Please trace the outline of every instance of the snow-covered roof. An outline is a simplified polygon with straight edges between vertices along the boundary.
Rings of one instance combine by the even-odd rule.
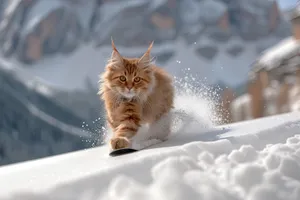
[[[262,53],[261,57],[256,60],[252,66],[252,69],[249,74],[249,79],[253,79],[258,71],[265,70],[269,72],[271,76],[279,77],[285,74],[289,74],[294,73],[296,69],[300,68],[300,40],[295,39],[293,36],[291,36],[282,40],[276,45],[266,50]],[[288,16],[289,20],[293,20],[300,17],[300,6],[296,6],[291,10],[289,11]]]
[[[260,57],[254,62],[250,75],[251,76],[257,72],[261,70],[265,70],[270,72],[271,73],[281,74],[293,72],[296,68],[300,67],[300,59],[299,55],[300,51],[300,41],[291,36],[291,37],[284,39],[281,41],[276,45],[268,49],[262,53],[261,57]]]
[[[289,18],[292,20],[300,17],[300,6],[299,5],[295,7],[289,12]]]

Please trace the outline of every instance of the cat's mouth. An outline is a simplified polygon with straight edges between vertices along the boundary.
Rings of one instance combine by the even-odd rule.
[[[126,91],[128,92],[122,92],[122,95],[126,98],[130,99],[136,96],[135,92],[131,91]]]

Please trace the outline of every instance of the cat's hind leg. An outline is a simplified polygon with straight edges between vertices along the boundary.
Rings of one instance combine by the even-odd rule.
[[[149,132],[149,139],[158,139],[162,141],[166,141],[171,133],[171,128],[172,118],[171,113],[167,113],[162,116],[156,121],[150,125]]]

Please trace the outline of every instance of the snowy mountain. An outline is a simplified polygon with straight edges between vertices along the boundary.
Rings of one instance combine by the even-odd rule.
[[[108,157],[108,150],[106,146],[24,163],[4,167],[0,168],[1,199],[14,200],[20,199],[29,200],[43,199],[48,200],[58,199],[73,200],[111,200],[115,199],[136,200],[186,199],[193,200],[199,199],[238,200],[300,200],[300,179],[299,175],[300,167],[300,141],[299,128],[300,116],[298,112],[251,121],[243,122],[221,127],[208,127],[203,129],[203,125],[208,125],[203,120],[193,125],[185,127],[184,131],[164,143],[159,144],[150,149],[118,157]]]
[[[175,76],[185,79],[192,76],[199,82],[214,86],[222,82],[222,87],[241,88],[246,80],[250,65],[261,51],[276,43],[281,39],[289,35],[289,23],[282,16],[275,1],[263,0],[183,0],[128,0],[124,1],[116,0],[109,1],[59,0],[2,0],[0,4],[0,43],[1,51],[0,68],[6,68],[13,69],[12,75],[4,75],[0,78],[5,82],[13,77],[20,90],[21,99],[26,98],[26,107],[18,100],[13,108],[24,117],[29,109],[28,105],[32,105],[51,119],[39,124],[42,115],[32,120],[21,129],[17,128],[17,133],[25,137],[14,137],[14,131],[7,126],[0,130],[5,136],[6,146],[0,145],[0,154],[4,163],[13,162],[6,152],[19,148],[19,139],[29,152],[33,151],[32,144],[34,139],[26,139],[31,137],[33,130],[40,130],[40,126],[45,126],[44,130],[52,129],[50,135],[55,135],[56,125],[50,124],[51,120],[85,130],[86,129],[94,134],[99,135],[99,129],[103,124],[103,113],[97,93],[98,76],[103,70],[105,63],[111,52],[110,39],[112,35],[120,52],[125,56],[140,56],[152,39],[156,42],[153,51],[157,63]],[[9,92],[2,92],[0,98],[3,102],[2,106],[8,108],[0,119],[0,123],[6,123],[6,115],[10,115],[11,102],[15,101]],[[53,154],[56,142],[50,137],[42,148],[46,148],[44,156]],[[80,137],[74,138],[71,133],[73,139],[67,139],[70,145],[77,145],[77,141],[83,141]],[[40,157],[29,154],[18,159],[20,160]],[[60,131],[61,137],[70,137],[66,131]],[[42,133],[37,136],[41,137]]]
[[[92,142],[96,139],[90,134],[83,131],[81,126],[84,119],[77,116],[66,108],[53,99],[51,89],[44,87],[36,81],[28,79],[27,80],[23,73],[23,77],[17,76],[18,69],[13,69],[8,66],[2,65],[0,68],[0,108],[1,112],[0,119],[0,165],[4,165],[64,153],[83,149],[92,146]],[[91,140],[88,142],[85,140]]]
[[[117,46],[124,55],[131,56],[140,56],[152,39],[155,43],[153,54],[156,58],[158,64],[166,68],[175,75],[182,76],[182,69],[190,68],[189,73],[198,75],[201,80],[206,80],[211,85],[221,80],[233,87],[245,81],[249,66],[261,51],[271,46],[290,34],[289,23],[281,14],[276,1],[263,0],[188,0],[184,1],[172,0],[157,0],[99,1],[91,1],[41,0],[19,1],[15,0],[5,12],[0,30],[4,58],[17,65],[26,67],[30,73],[40,77],[50,83],[65,89],[84,88],[84,84],[87,78],[96,86],[98,75],[102,70],[110,53],[110,38],[113,37]],[[75,78],[66,78],[67,74]],[[227,73],[231,70],[235,73]]]

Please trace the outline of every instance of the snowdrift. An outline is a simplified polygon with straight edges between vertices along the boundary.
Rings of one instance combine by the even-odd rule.
[[[128,199],[132,200],[139,199],[206,199],[255,200],[300,199],[300,112],[296,112],[218,127],[209,128],[205,131],[197,131],[197,127],[190,127],[190,132],[176,135],[166,142],[156,145],[152,148],[119,157],[108,157],[108,150],[105,146],[23,163],[7,166],[0,168],[0,199],[20,199],[24,200],[47,199],[92,200],[97,199]]]

